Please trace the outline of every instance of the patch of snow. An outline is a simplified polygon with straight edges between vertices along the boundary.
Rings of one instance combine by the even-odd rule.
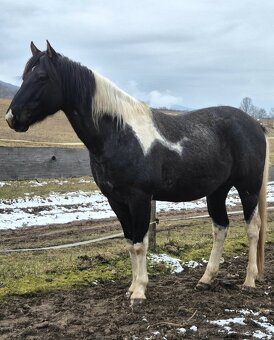
[[[179,273],[183,271],[184,269],[181,265],[181,260],[174,258],[171,257],[166,254],[149,254],[148,256],[151,261],[158,263],[162,263],[166,264],[171,267],[171,273]]]
[[[220,332],[227,332],[227,334],[233,334],[231,333],[239,334],[238,332],[234,332],[232,328],[233,324],[246,325],[245,320],[246,316],[252,317],[252,321],[256,324],[262,328],[264,328],[265,332],[262,332],[260,329],[256,330],[251,334],[250,332],[243,333],[240,335],[251,336],[254,338],[267,339],[272,339],[274,335],[274,326],[268,320],[266,316],[260,316],[258,320],[255,319],[260,315],[260,312],[256,312],[252,310],[248,309],[233,310],[231,309],[225,309],[224,312],[231,312],[239,314],[244,317],[237,317],[233,318],[216,320],[212,321],[207,321],[210,323],[221,327]]]
[[[11,184],[7,182],[0,182],[0,188],[6,186],[10,186]]]
[[[79,220],[90,220],[107,218],[116,216],[111,209],[105,197],[98,191],[90,193],[80,191],[75,193],[57,194],[59,195],[51,194],[44,198],[38,196],[21,198],[12,200],[0,200],[0,217],[0,229],[13,229],[24,226],[55,224],[61,224]]]
[[[237,312],[243,315],[252,315],[257,316],[261,313],[257,312],[252,311],[254,310],[244,309],[242,309]]]
[[[160,332],[159,331],[155,331],[151,333],[154,335],[160,335]]]
[[[183,262],[179,259],[168,256],[170,255],[164,254],[149,254],[148,257],[152,262],[162,263],[167,265],[167,266],[171,267],[171,273],[179,273],[183,271],[185,266],[186,267],[191,268],[195,268],[199,266],[203,266],[203,264],[192,260],[187,262]]]
[[[252,335],[254,338],[263,339],[270,339],[273,337],[270,335],[265,333],[260,330],[256,330]],[[249,335],[251,334],[246,334]]]
[[[246,325],[244,321],[245,321],[245,319],[240,317],[234,317],[236,318],[223,319],[211,321],[208,322],[210,323],[219,326],[224,327],[222,326],[226,326],[230,324],[235,324]]]
[[[192,332],[197,332],[198,329],[197,326],[194,325],[190,327],[190,330],[194,331]]]
[[[185,334],[186,333],[186,329],[182,327],[181,328],[177,328],[178,333],[181,334]]]
[[[81,220],[100,219],[114,217],[115,215],[108,203],[107,199],[98,191],[88,192],[79,191],[62,194],[53,193],[45,197],[36,196],[32,197],[27,192],[24,198],[20,198],[11,200],[0,200],[0,229],[13,229],[24,226],[40,226],[55,223],[59,224]],[[186,202],[178,203],[157,201],[157,211],[168,211],[206,208],[206,200],[205,198],[190,202]],[[229,193],[227,200],[227,206],[233,206],[241,202],[235,189],[232,189]],[[274,202],[274,183],[272,182],[268,187],[267,202]],[[41,186],[48,184],[48,181],[29,181],[30,187]],[[68,180],[59,180],[50,180],[50,183],[54,183],[58,185],[63,185]],[[0,188],[6,185],[11,185],[10,183],[2,181],[0,184]],[[89,183],[89,180],[81,179],[82,183]]]
[[[202,266],[202,264],[196,261],[191,260],[188,262],[184,263],[185,266],[189,268],[196,268],[200,266]]]
[[[269,323],[267,318],[265,317],[263,317],[263,321],[259,321],[255,320],[253,321],[256,323],[266,330],[269,335],[273,335],[274,337],[274,325],[273,325],[270,323]],[[261,317],[260,319],[262,319]]]
[[[232,333],[231,329],[232,328],[228,326],[224,326],[224,328],[228,333]]]

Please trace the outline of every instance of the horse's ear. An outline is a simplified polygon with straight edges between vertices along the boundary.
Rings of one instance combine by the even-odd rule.
[[[51,58],[55,57],[56,55],[57,57],[57,54],[55,50],[53,49],[48,40],[47,41],[47,55]]]
[[[32,41],[31,42],[30,46],[31,50],[33,56],[37,54],[37,53],[41,51],[36,47]]]

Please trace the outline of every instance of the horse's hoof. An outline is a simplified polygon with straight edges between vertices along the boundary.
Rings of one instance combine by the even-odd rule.
[[[137,299],[131,299],[130,307],[131,306],[133,308],[141,305],[145,299],[139,298]]]
[[[206,291],[211,289],[211,285],[206,283],[200,282],[198,282],[198,283],[195,288],[195,289],[203,291]]]

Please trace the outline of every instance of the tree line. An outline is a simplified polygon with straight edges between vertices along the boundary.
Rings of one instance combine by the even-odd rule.
[[[271,108],[269,112],[268,112],[263,108],[258,107],[254,105],[253,106],[252,99],[248,97],[244,97],[246,98],[243,98],[240,104],[240,109],[256,119],[267,118],[274,118],[274,108]]]

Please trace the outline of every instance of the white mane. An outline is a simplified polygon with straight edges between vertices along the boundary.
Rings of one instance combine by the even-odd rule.
[[[116,85],[106,78],[93,71],[95,79],[96,88],[92,103],[92,109],[93,119],[97,122],[102,116],[106,114],[118,119],[118,122],[123,124],[130,123],[134,119],[138,119],[145,116],[147,117],[151,117],[151,111],[149,107],[142,102],[137,100],[122,90],[117,87]]]
[[[92,114],[95,124],[97,124],[101,117],[106,114],[118,119],[118,122],[125,126],[126,124],[131,127],[137,138],[142,148],[144,155],[148,153],[153,144],[157,141],[159,142],[167,148],[181,155],[182,149],[180,142],[174,143],[168,141],[158,130],[153,121],[151,109],[145,104],[132,97],[120,89],[110,81],[95,72],[93,72],[95,79],[96,88],[92,103]]]

